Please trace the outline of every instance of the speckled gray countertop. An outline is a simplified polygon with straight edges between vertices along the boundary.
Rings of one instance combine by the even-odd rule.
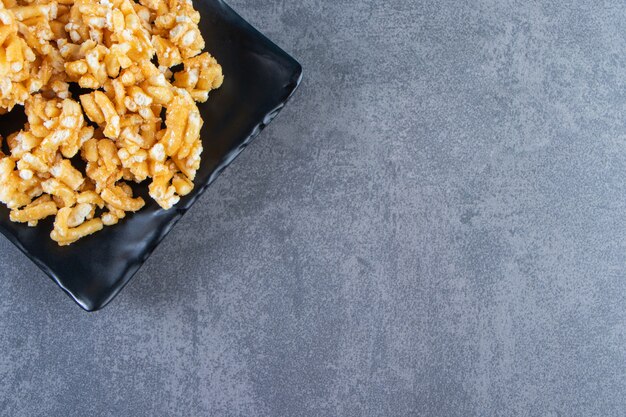
[[[299,91],[279,117],[219,179],[183,219],[117,299],[95,315],[83,312],[5,239],[0,237],[0,416],[617,416],[626,414],[626,7],[622,1],[408,1],[232,0],[232,7],[303,63],[305,78]]]

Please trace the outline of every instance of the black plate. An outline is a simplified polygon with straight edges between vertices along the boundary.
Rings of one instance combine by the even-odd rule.
[[[225,80],[221,88],[211,93],[208,102],[198,105],[205,123],[201,132],[204,148],[201,167],[195,180],[196,188],[174,208],[168,211],[163,210],[146,195],[146,187],[141,188],[147,206],[114,226],[79,241],[68,247],[59,247],[49,237],[53,219],[49,219],[34,228],[10,222],[8,210],[0,203],[0,231],[43,270],[85,310],[92,311],[102,308],[122,289],[181,217],[216,178],[280,111],[300,82],[302,69],[299,63],[257,31],[220,0],[194,0],[194,5],[201,14],[200,28],[206,40],[206,49],[222,64]],[[0,118],[0,130],[4,133],[22,129],[24,120],[15,112]]]

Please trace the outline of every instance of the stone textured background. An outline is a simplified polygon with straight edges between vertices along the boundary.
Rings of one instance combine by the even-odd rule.
[[[232,7],[302,62],[306,73],[301,89],[280,116],[195,205],[116,300],[102,311],[91,315],[82,311],[5,239],[0,240],[0,416],[624,416],[626,405],[626,7],[622,1],[413,1],[231,0]]]

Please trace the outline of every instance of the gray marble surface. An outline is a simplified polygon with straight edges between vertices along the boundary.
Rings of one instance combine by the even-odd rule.
[[[282,114],[195,205],[116,300],[95,315],[83,312],[5,239],[0,237],[0,416],[617,416],[626,414],[626,7],[622,1],[411,1],[231,0],[233,8],[302,62],[306,74],[300,90]]]

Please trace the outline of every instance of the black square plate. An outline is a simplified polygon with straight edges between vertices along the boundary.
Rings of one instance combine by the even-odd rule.
[[[144,197],[146,205],[142,210],[129,216],[117,225],[102,230],[67,247],[59,247],[49,237],[53,219],[47,219],[34,228],[10,222],[8,210],[0,203],[0,231],[43,270],[85,310],[93,311],[103,307],[125,286],[156,247],[188,209],[216,178],[280,111],[300,82],[302,70],[299,63],[257,31],[220,0],[194,0],[194,5],[201,15],[200,29],[206,41],[206,49],[222,64],[225,80],[221,88],[211,93],[208,101],[198,106],[205,122],[201,134],[204,148],[201,167],[195,180],[196,188],[173,209],[165,211],[146,195],[146,186],[137,188],[136,192]],[[0,129],[3,134],[21,129],[24,120],[13,112],[0,118]]]

